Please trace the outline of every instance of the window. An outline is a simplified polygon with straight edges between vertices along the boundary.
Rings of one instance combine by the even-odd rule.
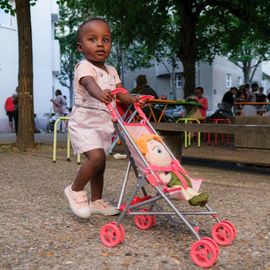
[[[182,88],[182,76],[180,75],[176,75],[175,78],[175,84],[176,88]]]
[[[226,80],[225,85],[226,83],[226,88],[228,88],[232,87],[232,75],[230,74],[226,74]]]
[[[243,83],[243,79],[240,75],[239,77],[238,75],[237,80],[238,87],[242,85]]]

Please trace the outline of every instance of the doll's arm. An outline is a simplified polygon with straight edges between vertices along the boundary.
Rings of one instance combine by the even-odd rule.
[[[159,176],[164,183],[167,184],[170,182],[171,178],[171,173],[165,174],[164,172],[160,172],[159,175]]]

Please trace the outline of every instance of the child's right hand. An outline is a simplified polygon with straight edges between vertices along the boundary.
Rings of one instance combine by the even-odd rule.
[[[102,91],[101,91],[100,95],[99,100],[104,103],[107,104],[111,103],[113,99],[113,95],[111,90],[107,89],[106,89]]]

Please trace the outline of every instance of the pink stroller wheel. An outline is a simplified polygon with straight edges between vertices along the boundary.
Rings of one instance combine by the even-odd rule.
[[[123,224],[121,224],[119,225],[121,236],[121,238],[120,243],[124,241],[125,237],[125,230]]]
[[[202,239],[192,244],[190,252],[190,255],[194,263],[200,267],[207,268],[213,266],[216,261],[218,256],[218,252],[215,245],[207,238],[208,239]]]
[[[227,220],[223,220],[222,222],[227,223],[230,227],[231,225],[231,227],[233,230],[234,236],[233,241],[235,239],[237,235],[237,231],[235,227],[232,222],[231,222]]]
[[[134,222],[137,227],[138,228],[142,230],[146,230],[150,228],[155,225],[156,221],[156,216],[146,215],[138,215],[134,217]],[[147,209],[143,209],[139,211],[147,211]]]
[[[202,237],[201,240],[208,241],[208,243],[210,243],[214,246],[216,253],[217,258],[219,255],[219,246],[217,244],[212,238],[208,237]]]
[[[235,237],[235,233],[232,227],[232,226],[227,223],[222,221],[216,224],[212,227],[212,236],[214,240],[217,244],[225,246],[230,245]]]
[[[124,232],[121,228],[116,226],[115,222],[113,222],[111,223],[105,224],[100,230],[100,239],[105,246],[109,247],[113,247],[122,242],[124,237]]]

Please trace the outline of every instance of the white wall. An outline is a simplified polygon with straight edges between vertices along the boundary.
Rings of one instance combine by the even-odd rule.
[[[52,105],[50,100],[53,96],[56,82],[52,72],[59,68],[57,64],[60,60],[59,47],[54,39],[54,31],[51,16],[52,13],[58,13],[58,7],[56,4],[56,0],[51,0],[49,1],[37,1],[36,5],[31,8],[32,31],[33,47],[33,73],[34,111],[39,118],[44,118],[44,114],[52,110]],[[4,28],[0,26],[0,41],[5,40],[5,42],[0,42],[0,103],[2,103],[0,107],[0,132],[7,131],[8,124],[4,109],[2,105],[7,97],[13,93],[18,83],[18,42],[17,38],[16,21],[13,28]]]
[[[8,24],[0,25],[0,41],[1,39],[0,46],[0,131],[8,129],[8,119],[5,113],[4,105],[6,98],[10,96],[15,93],[15,89],[17,85],[18,77],[18,52],[17,33],[17,29],[16,22],[15,18],[11,16],[6,14],[0,13],[0,16],[4,16],[5,19],[1,20],[2,22],[7,21],[11,22]]]

